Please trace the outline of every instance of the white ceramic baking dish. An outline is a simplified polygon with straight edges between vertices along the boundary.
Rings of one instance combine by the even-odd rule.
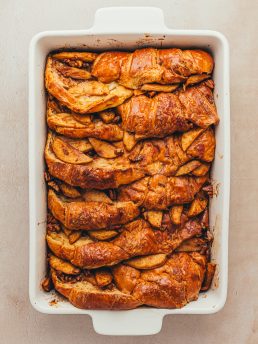
[[[210,314],[219,311],[225,304],[227,292],[228,257],[228,233],[230,178],[230,115],[229,92],[229,50],[226,38],[220,33],[214,31],[200,30],[176,30],[167,28],[164,23],[163,13],[160,9],[148,7],[118,7],[100,9],[96,12],[94,26],[88,30],[68,31],[50,31],[37,34],[31,41],[29,59],[29,148],[30,206],[30,278],[29,291],[31,303],[35,309],[43,313],[54,314],[86,314],[92,317],[94,327],[97,333],[112,335],[145,335],[154,334],[160,331],[163,317],[168,314]],[[218,264],[217,272],[211,290],[201,295],[198,300],[189,304],[184,308],[175,310],[163,309],[142,308],[128,311],[106,311],[80,310],[63,300],[53,307],[49,303],[53,298],[53,294],[49,294],[42,291],[40,284],[46,270],[46,245],[45,238],[46,216],[46,191],[43,174],[45,168],[43,154],[46,136],[45,112],[46,104],[44,85],[44,71],[46,56],[52,50],[62,48],[75,48],[87,50],[124,49],[128,50],[147,46],[158,47],[204,48],[211,52],[215,60],[214,80],[216,85],[215,90],[215,100],[221,121],[216,130],[217,147],[215,160],[212,171],[212,177],[219,187],[218,196],[211,200],[210,209],[210,220],[214,233],[215,238],[212,253],[212,260]]]

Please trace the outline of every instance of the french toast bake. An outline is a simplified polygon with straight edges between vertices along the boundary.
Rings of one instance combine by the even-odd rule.
[[[41,286],[47,291],[54,289],[65,297],[76,307],[84,309],[105,309],[116,310],[132,309],[143,305],[161,308],[180,308],[197,299],[200,292],[210,289],[216,266],[211,261],[211,247],[213,238],[209,225],[209,199],[213,194],[210,176],[210,171],[215,154],[215,128],[219,121],[213,95],[214,84],[212,78],[214,64],[211,55],[200,50],[160,49],[147,48],[128,52],[107,52],[99,53],[75,51],[54,52],[49,55],[46,62],[45,81],[47,96],[46,118],[48,129],[45,151],[46,172],[45,176],[48,192],[48,211],[46,240],[48,247],[48,273]]]

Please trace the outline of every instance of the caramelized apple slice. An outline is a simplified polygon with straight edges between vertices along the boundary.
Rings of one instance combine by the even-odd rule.
[[[93,80],[88,80],[90,81],[85,81],[78,84],[70,88],[69,91],[70,94],[76,97],[87,96],[99,96],[108,95],[109,93],[109,86],[100,82]]]
[[[102,241],[108,240],[118,235],[118,232],[114,230],[98,230],[94,231],[88,231],[87,233],[91,238],[96,239]]]
[[[193,201],[192,202],[188,211],[187,215],[190,217],[192,217],[197,215],[201,213],[206,207],[208,203],[208,200],[205,198],[198,195],[197,195]]]
[[[206,239],[194,237],[184,241],[182,243],[176,250],[176,252],[203,252],[207,250],[209,246],[209,243]]]
[[[181,140],[181,145],[183,150],[186,151],[194,141],[194,140],[205,130],[200,128],[197,128],[190,130],[184,133],[183,134]]]
[[[73,232],[69,235],[68,239],[69,237],[69,243],[72,244],[74,243],[81,238],[82,234],[82,231],[71,231]]]
[[[113,277],[111,273],[108,269],[104,268],[101,268],[95,271],[95,278],[98,286],[102,288],[108,285],[112,282]]]
[[[101,119],[104,123],[108,124],[112,122],[113,122],[113,121],[116,116],[116,114],[114,112],[110,111],[102,111],[104,112],[100,112],[99,115]]]
[[[114,158],[119,156],[123,154],[123,150],[118,148],[117,148],[111,144],[104,141],[93,138],[89,138],[89,141],[94,149],[98,155],[104,158]]]
[[[199,75],[193,75],[189,77],[188,78],[185,84],[185,88],[186,87],[190,85],[196,84],[205,80],[209,79],[212,76],[208,74],[201,74]]]
[[[172,222],[176,225],[179,225],[181,222],[181,217],[183,210],[183,206],[181,205],[177,205],[179,206],[174,206],[169,210],[169,214]]]
[[[189,162],[179,168],[176,174],[176,176],[179,176],[183,175],[188,174],[194,170],[202,164],[197,160],[193,160]]]
[[[140,257],[131,259],[126,261],[125,264],[137,269],[151,269],[156,268],[162,265],[166,262],[167,258],[166,254],[157,254],[155,255],[144,256]]]
[[[77,121],[85,126],[85,125],[89,125],[92,124],[92,116],[88,114],[84,115],[76,114],[77,113],[72,113],[72,117]]]
[[[52,54],[53,58],[60,60],[65,60],[67,59],[72,60],[76,60],[78,59],[85,62],[92,62],[96,59],[97,55],[96,53],[88,52],[74,52],[70,51],[68,52],[63,52],[57,53],[53,55]]]
[[[135,138],[135,135],[131,133],[125,131],[124,133],[123,140],[124,145],[127,151],[131,151],[136,144],[137,142]]]
[[[72,139],[65,137],[64,140],[65,141],[67,142],[76,149],[84,153],[86,153],[92,150],[92,146],[88,140],[89,139],[81,139],[83,140],[77,139]]]
[[[69,185],[70,184],[62,183],[58,185],[60,186],[59,187],[64,195],[67,197],[72,198],[77,198],[81,196],[80,192],[74,187]]]
[[[83,194],[83,198],[88,202],[101,202],[110,204],[113,203],[111,199],[105,194],[105,192],[99,190],[91,189],[87,189]]]
[[[145,219],[150,223],[153,227],[160,228],[162,223],[163,212],[162,211],[154,210],[150,210],[152,211],[147,211],[143,214]]]
[[[141,88],[142,91],[146,91],[163,92],[171,92],[175,90],[179,87],[179,84],[171,85],[152,84],[151,84],[144,84]]]
[[[201,165],[192,171],[191,174],[198,177],[203,176],[207,174],[210,168],[210,164],[206,163],[201,163]]]
[[[52,147],[53,151],[57,157],[59,159],[65,162],[73,164],[85,164],[91,162],[93,159],[76,149],[68,143],[57,137],[54,137],[52,143]]]
[[[87,71],[84,69],[77,68],[65,65],[65,64],[58,62],[57,61],[55,65],[57,70],[65,77],[69,77],[75,79],[83,80],[87,80],[91,78],[91,73]]]
[[[66,274],[72,275],[76,275],[80,273],[80,269],[74,266],[70,263],[66,261],[51,254],[49,258],[49,263],[52,268],[58,271],[62,272]]]
[[[187,150],[187,154],[191,156],[207,162],[211,162],[214,158],[215,152],[215,146],[216,144],[215,139],[214,132],[210,126],[208,129],[204,131],[201,135],[197,137]]]

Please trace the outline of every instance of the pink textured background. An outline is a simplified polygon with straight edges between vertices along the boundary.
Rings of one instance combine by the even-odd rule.
[[[0,96],[0,121],[1,129],[0,176],[1,210],[0,223],[0,278],[0,343],[9,344],[57,344],[61,343],[132,344],[144,343],[153,344],[171,343],[176,344],[212,343],[258,344],[258,232],[257,228],[258,216],[258,184],[257,180],[258,158],[258,112],[257,108],[258,84],[258,45],[257,41],[258,21],[258,0],[163,0],[119,0],[72,0],[46,0],[42,1],[24,0],[0,0]],[[39,31],[61,29],[79,29],[91,27],[96,8],[116,5],[161,7],[164,11],[166,23],[170,28],[209,29],[221,31],[228,37],[231,50],[231,113],[232,125],[231,217],[230,226],[229,270],[229,287],[228,298],[225,308],[218,314],[207,316],[168,316],[164,319],[163,328],[160,334],[150,337],[105,337],[95,334],[90,318],[86,316],[50,316],[37,313],[30,305],[28,295],[28,151],[27,143],[28,127],[27,95],[28,45],[31,37]]]

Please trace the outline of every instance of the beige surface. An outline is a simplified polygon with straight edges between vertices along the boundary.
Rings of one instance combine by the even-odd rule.
[[[26,0],[22,1],[0,0],[0,73],[1,77],[0,90],[1,155],[0,172],[1,211],[0,224],[1,231],[0,248],[1,274],[0,315],[0,344],[65,343],[151,343],[216,343],[253,344],[258,343],[258,276],[257,272],[258,254],[257,246],[258,236],[257,224],[258,220],[258,185],[257,181],[258,153],[258,117],[256,104],[258,93],[258,51],[257,36],[258,0],[202,0],[146,1],[140,0],[122,1],[48,0],[40,1]],[[27,157],[27,83],[28,44],[31,37],[37,32],[49,29],[78,29],[91,26],[95,10],[99,7],[119,5],[147,5],[158,6],[164,9],[167,25],[176,28],[198,28],[219,30],[228,37],[231,49],[231,65],[232,165],[229,273],[229,290],[227,304],[220,313],[209,316],[169,316],[165,318],[162,333],[152,337],[122,338],[103,337],[95,334],[89,316],[48,316],[37,313],[29,304],[28,295],[28,180]]]

